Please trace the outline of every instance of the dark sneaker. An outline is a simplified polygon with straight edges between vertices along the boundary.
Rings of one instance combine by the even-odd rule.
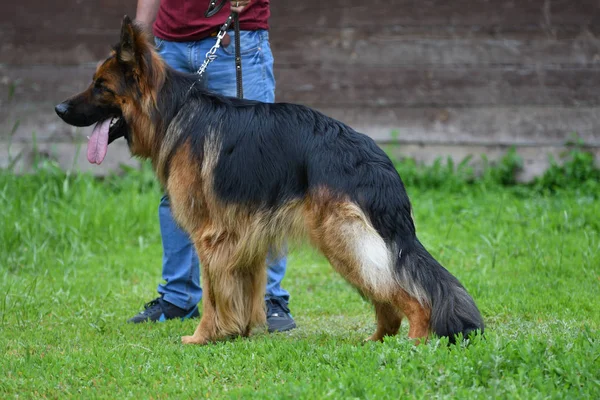
[[[291,315],[286,302],[282,298],[276,297],[272,297],[266,300],[267,312],[267,316],[268,332],[281,332],[290,330],[296,328],[295,322]]]
[[[189,318],[197,318],[200,314],[197,306],[193,307],[192,309],[186,310],[180,308],[162,299],[162,297],[158,297],[144,305],[144,311],[141,312],[128,320],[129,323],[138,323],[150,321],[153,322],[164,322],[164,321],[178,318],[182,321]]]

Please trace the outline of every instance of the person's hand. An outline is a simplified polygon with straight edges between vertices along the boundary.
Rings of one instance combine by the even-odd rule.
[[[231,11],[234,12],[241,13],[244,9],[251,1],[252,0],[230,0],[231,4]]]

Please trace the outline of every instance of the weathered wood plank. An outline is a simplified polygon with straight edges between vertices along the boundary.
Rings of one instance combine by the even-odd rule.
[[[577,26],[589,29],[599,29],[595,24],[599,18],[600,4],[594,0],[523,0],[519,1],[505,0],[457,0],[453,1],[441,0],[416,1],[412,0],[397,0],[393,2],[386,0],[375,0],[357,3],[341,0],[333,0],[325,2],[318,0],[307,0],[302,2],[274,1],[271,6],[273,18],[283,20],[288,27],[307,26],[344,28],[363,26],[478,26],[485,30],[507,27],[535,26],[552,34],[555,29],[560,29],[561,25]]]
[[[409,66],[405,67],[374,67],[367,69],[357,66],[348,65],[343,68],[333,68],[310,66],[301,69],[291,68],[277,64],[276,69],[278,100],[310,104],[315,106],[328,104],[397,107],[447,106],[451,107],[527,105],[546,106],[594,106],[600,104],[600,68],[565,69],[541,66],[537,68],[501,67],[478,68]]]
[[[556,65],[585,67],[600,66],[600,39],[588,34],[572,39],[537,38],[524,35],[495,38],[477,36],[473,37],[453,37],[445,36],[433,38],[409,37],[395,34],[346,29],[327,32],[311,32],[307,29],[297,29],[294,34],[278,37],[274,34],[271,35],[272,48],[279,65],[301,68],[307,64],[343,68],[349,65],[359,65],[365,67],[418,65],[471,66],[485,67],[499,65]]]
[[[9,102],[9,92],[13,93],[11,102],[17,103],[24,102],[37,102],[44,100],[52,102],[59,102],[84,89],[90,84],[95,70],[96,63],[83,64],[85,65],[69,66],[41,65],[19,66],[0,66],[0,108]]]
[[[117,41],[122,17],[126,14],[135,16],[136,1],[103,0],[99,1],[66,0],[59,2],[40,0],[4,1],[0,15],[0,63],[15,64],[45,63],[50,64],[75,64],[95,61],[107,55],[111,45]]]
[[[572,139],[575,134],[590,146],[600,147],[600,107],[523,107],[429,108],[361,107],[347,107],[325,106],[318,109],[323,113],[337,119],[370,136],[381,143],[390,142],[432,144],[507,145],[516,144],[522,146],[561,145]]]

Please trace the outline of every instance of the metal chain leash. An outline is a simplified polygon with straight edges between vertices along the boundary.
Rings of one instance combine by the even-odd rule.
[[[218,33],[216,42],[206,54],[205,59],[200,67],[197,72],[197,73],[201,78],[209,64],[217,58],[216,53],[219,48],[220,48],[222,39],[226,36],[227,30],[231,23],[234,17],[233,12],[221,27],[219,33]]]

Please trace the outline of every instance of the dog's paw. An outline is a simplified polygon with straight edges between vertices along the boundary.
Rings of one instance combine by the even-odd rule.
[[[363,344],[365,344],[371,342],[383,342],[383,336],[379,334],[375,333],[374,334],[364,339],[363,340]]]
[[[181,338],[182,344],[188,344],[203,345],[207,343],[208,341],[200,337],[190,336],[184,336]]]

